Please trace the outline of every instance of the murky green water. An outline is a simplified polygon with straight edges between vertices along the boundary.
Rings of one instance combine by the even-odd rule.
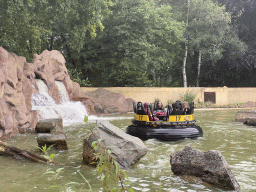
[[[182,141],[172,142],[164,142],[153,139],[145,141],[145,144],[148,148],[148,154],[136,164],[126,171],[129,177],[131,182],[130,186],[136,191],[155,191],[161,189],[161,191],[181,192],[214,191],[224,191],[209,185],[206,185],[189,182],[177,176],[173,175],[170,164],[170,154],[183,149],[187,145],[202,151],[215,150],[219,150],[230,166],[241,187],[242,191],[256,191],[256,138],[256,127],[249,127],[235,121],[235,116],[238,110],[209,110],[195,111],[195,116],[198,125],[202,126],[205,137],[193,140],[187,139]],[[65,167],[60,175],[60,179],[55,179],[49,174],[43,174],[46,172],[53,169],[53,166],[34,163],[24,160],[17,160],[6,157],[0,157],[0,192],[18,192],[29,191],[34,192],[51,191],[63,191],[63,188],[49,188],[52,186],[60,185],[72,182],[77,182],[69,185],[69,190],[77,191],[89,191],[88,186],[78,172],[79,171],[84,175],[91,185],[94,191],[101,191],[101,186],[99,178],[97,178],[95,169],[82,164],[82,158],[83,140],[87,133],[83,128],[95,126],[91,123],[86,125],[70,126],[64,128],[68,138],[69,151],[59,151],[51,150],[50,153],[55,153],[55,161],[63,163],[55,168]],[[26,134],[13,137],[11,140],[4,141],[19,148],[37,152],[37,148],[36,135],[30,134]],[[131,123],[130,121],[133,114],[129,114],[127,119],[117,119],[110,122],[124,130]]]

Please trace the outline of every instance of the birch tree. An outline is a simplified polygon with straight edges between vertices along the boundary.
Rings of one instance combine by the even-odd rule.
[[[232,31],[231,24],[231,15],[225,11],[225,7],[219,5],[211,0],[190,0],[176,1],[172,0],[170,2],[176,15],[178,20],[186,23],[186,38],[184,50],[185,53],[183,61],[182,73],[183,77],[183,86],[186,87],[187,85],[186,69],[187,67],[187,55],[198,54],[197,73],[196,82],[196,86],[199,86],[200,78],[200,69],[204,62],[212,62],[213,64],[217,61],[222,58],[222,54],[224,50],[225,45],[232,38],[236,38],[239,42],[237,35],[231,32]],[[230,46],[236,46],[235,44]]]
[[[188,33],[186,33],[185,48],[185,53],[183,61],[183,66],[182,70],[183,78],[183,86],[186,87],[187,87],[187,82],[186,67],[187,56],[188,50]],[[190,0],[187,0],[187,6],[186,21],[186,30],[188,27],[188,23],[189,25],[188,21],[189,17],[190,5]]]
[[[198,53],[198,59],[197,72],[198,70],[196,81],[196,86],[199,87],[200,70],[203,61],[202,57],[206,57],[210,58],[213,62],[218,60],[222,57],[222,53],[225,49],[223,47],[227,39],[226,37],[231,28],[230,27],[231,19],[231,15],[225,11],[225,7],[214,3],[210,0],[193,0],[193,4],[191,6],[191,21],[189,27],[187,28],[191,37],[190,44],[192,51]]]

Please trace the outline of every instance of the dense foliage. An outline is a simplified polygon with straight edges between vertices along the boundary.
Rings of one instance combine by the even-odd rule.
[[[0,45],[2,46],[10,52],[14,52],[19,55],[25,56],[28,60],[32,59],[34,53],[40,53],[47,48],[49,50],[56,49],[68,55],[71,52],[79,52],[82,48],[88,32],[91,37],[96,37],[96,30],[99,29],[103,30],[102,19],[111,14],[109,8],[113,3],[109,0],[61,0],[57,1],[53,0],[9,0],[0,2]]]
[[[232,25],[237,32],[240,40],[245,43],[247,48],[245,54],[239,55],[236,57],[229,57],[228,54],[234,52],[233,47],[229,46],[225,49],[223,56],[215,68],[208,66],[208,70],[215,70],[215,73],[207,73],[208,78],[204,77],[206,83],[204,86],[211,80],[213,86],[222,86],[224,85],[232,87],[239,87],[243,86],[245,87],[256,86],[256,65],[255,61],[256,45],[256,23],[255,19],[256,13],[256,1],[252,0],[239,0],[235,1],[229,0],[217,0],[221,5],[225,5],[227,12],[231,13],[232,17]]]
[[[50,50],[57,49],[66,57],[66,65],[69,70],[72,79],[78,82],[83,86],[223,86],[256,86],[256,67],[255,63],[256,43],[256,23],[254,19],[256,6],[256,2],[252,0],[240,0],[236,1],[230,0],[138,0],[50,0],[11,0],[0,2],[0,45],[9,51],[26,57],[28,61],[32,60],[34,52],[39,54],[46,49]]]
[[[166,82],[166,86],[172,80],[170,76],[163,77],[163,74],[172,67],[172,60],[175,56],[179,48],[179,44],[183,39],[183,24],[173,19],[170,6],[156,6],[154,0],[149,1],[125,0],[115,4],[111,9],[113,13],[112,16],[104,20],[104,30],[98,33],[97,39],[90,39],[85,43],[80,55],[79,65],[80,65],[84,74],[88,76],[93,85],[98,86],[151,86]],[[165,78],[167,81],[161,81],[160,78]]]

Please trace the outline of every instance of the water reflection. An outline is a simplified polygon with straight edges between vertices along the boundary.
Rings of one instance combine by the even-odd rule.
[[[195,111],[195,116],[198,125],[203,128],[204,134],[203,138],[193,139],[186,139],[182,141],[169,142],[165,142],[154,139],[146,140],[145,144],[148,148],[148,152],[146,156],[129,169],[126,170],[131,182],[130,185],[135,191],[155,191],[161,189],[161,191],[181,192],[204,191],[218,192],[222,190],[207,184],[184,180],[183,178],[173,175],[170,164],[170,154],[181,150],[187,145],[202,151],[215,150],[219,150],[230,166],[233,174],[235,175],[241,187],[242,191],[256,191],[256,173],[256,159],[255,138],[256,128],[247,126],[234,121],[237,110],[221,110],[219,111]],[[56,167],[63,167],[65,168],[61,176],[62,182],[67,183],[73,181],[77,183],[69,185],[69,189],[76,191],[88,191],[88,186],[78,172],[79,171],[88,179],[94,191],[101,191],[100,179],[97,179],[95,168],[82,165],[82,157],[83,139],[90,133],[89,128],[95,127],[95,122],[97,118],[86,124],[65,126],[65,131],[68,138],[69,151],[61,151],[51,150],[50,152],[55,154],[55,160],[63,164]],[[19,161],[0,156],[0,191],[38,191],[63,191],[62,189],[56,188],[48,188],[54,185],[61,185],[60,180],[53,180],[50,175],[44,174],[47,170],[51,170],[52,166],[28,162],[23,160]],[[36,139],[36,135],[30,134],[16,136],[11,140],[5,141],[20,148],[38,152]],[[124,130],[131,123],[132,113],[125,116],[111,117],[106,117],[107,120]]]

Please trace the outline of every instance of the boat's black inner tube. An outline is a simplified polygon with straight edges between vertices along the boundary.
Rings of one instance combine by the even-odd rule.
[[[136,102],[133,102],[133,107],[135,115],[137,112],[137,106]]]

